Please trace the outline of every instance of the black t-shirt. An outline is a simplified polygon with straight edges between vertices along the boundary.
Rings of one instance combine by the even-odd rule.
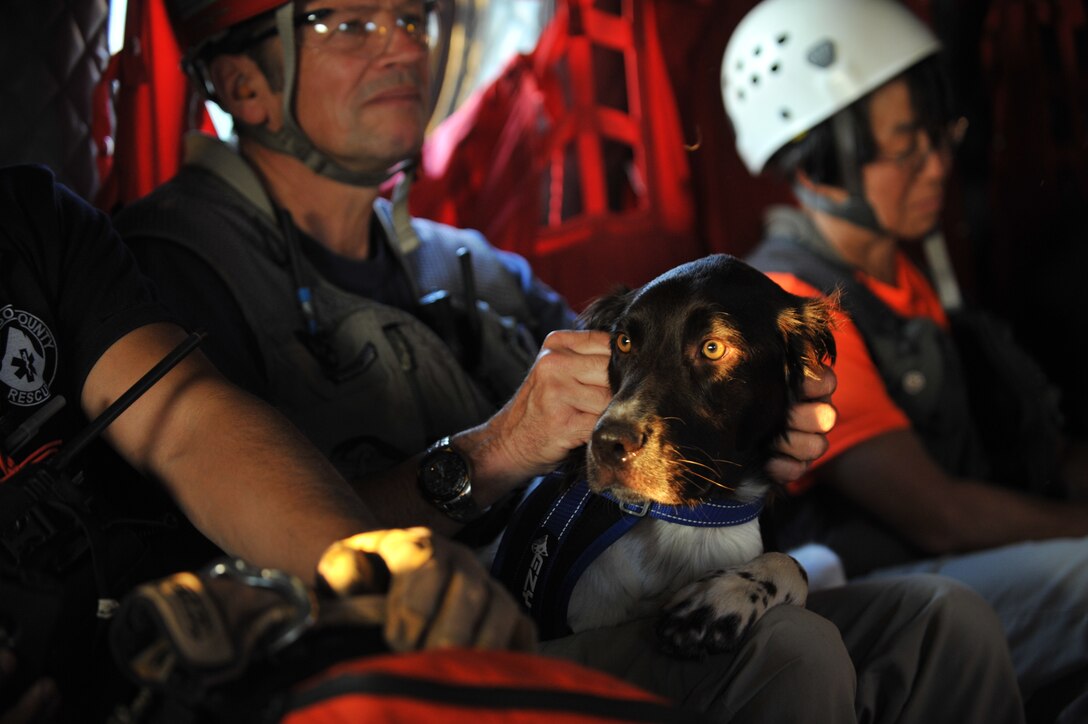
[[[8,503],[0,506],[0,627],[14,628],[16,650],[28,669],[54,656],[48,667],[70,667],[57,673],[66,701],[100,702],[103,667],[80,661],[87,650],[72,651],[67,648],[72,639],[94,636],[94,588],[90,588],[90,611],[84,594],[52,594],[55,581],[86,583],[87,565],[39,564],[46,558],[55,559],[49,544],[30,549],[22,545],[12,517],[18,505],[12,492],[22,487],[33,466],[26,467],[17,482],[12,469],[51,442],[68,440],[89,423],[80,409],[81,389],[90,370],[107,349],[126,334],[147,324],[171,319],[105,216],[54,180],[53,173],[41,166],[0,167],[0,452],[4,453],[0,475]],[[102,563],[118,596],[147,573],[158,577],[178,568],[170,556],[193,543],[194,563],[211,555],[214,549],[195,534],[157,484],[140,477],[103,443],[96,442],[77,458],[67,474],[84,473],[81,485],[95,514],[118,514],[102,522],[112,526]],[[13,431],[49,402],[61,396],[66,403],[34,436],[15,450]],[[45,633],[55,634],[59,624],[64,639],[44,643]],[[70,636],[67,627],[81,620],[86,625]],[[142,524],[117,523],[135,516]],[[84,708],[81,718],[95,720]]]
[[[0,169],[0,311],[0,414],[19,416],[20,411],[30,413],[58,394],[66,397],[68,411],[77,410],[83,382],[95,362],[118,339],[141,325],[168,319],[167,312],[155,301],[151,285],[139,273],[134,260],[112,229],[107,217],[58,184],[46,168],[22,166]]]
[[[0,169],[0,448],[15,464],[45,444],[66,441],[89,424],[80,407],[82,387],[90,370],[107,349],[128,333],[147,324],[173,319],[155,297],[153,285],[140,273],[134,259],[112,227],[108,217],[56,182],[50,170],[39,166],[17,166]],[[43,425],[37,435],[13,451],[6,444],[13,430],[60,397],[65,405]],[[107,489],[133,472],[105,451],[105,444],[92,446],[87,453],[95,462],[110,463],[110,467],[96,470],[96,485]],[[119,493],[128,500],[152,485],[141,485],[135,490],[125,489]]]

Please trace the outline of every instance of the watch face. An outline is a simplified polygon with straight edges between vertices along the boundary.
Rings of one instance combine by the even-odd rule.
[[[462,457],[454,451],[446,450],[440,450],[428,456],[425,460],[420,472],[421,480],[426,488],[434,498],[440,501],[447,501],[452,500],[463,493],[468,483],[467,466]]]

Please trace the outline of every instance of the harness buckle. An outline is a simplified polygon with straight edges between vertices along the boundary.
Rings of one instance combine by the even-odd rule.
[[[645,517],[652,505],[652,501],[647,500],[640,504],[630,503],[626,503],[617,501],[617,504],[623,513],[636,517]]]

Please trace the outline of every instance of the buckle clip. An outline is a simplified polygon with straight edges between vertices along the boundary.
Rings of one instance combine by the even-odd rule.
[[[623,513],[636,517],[645,517],[652,505],[651,501],[647,500],[640,504],[632,503],[616,502]]]

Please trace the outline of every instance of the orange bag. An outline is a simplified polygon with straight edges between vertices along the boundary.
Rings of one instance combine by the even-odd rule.
[[[646,722],[693,722],[699,718],[670,705],[666,701],[606,674],[559,659],[524,653],[454,649],[415,653],[364,657],[336,664],[294,687],[285,699],[280,721],[284,724],[351,722],[429,722],[483,724],[491,722],[558,723],[585,723],[611,721]]]

